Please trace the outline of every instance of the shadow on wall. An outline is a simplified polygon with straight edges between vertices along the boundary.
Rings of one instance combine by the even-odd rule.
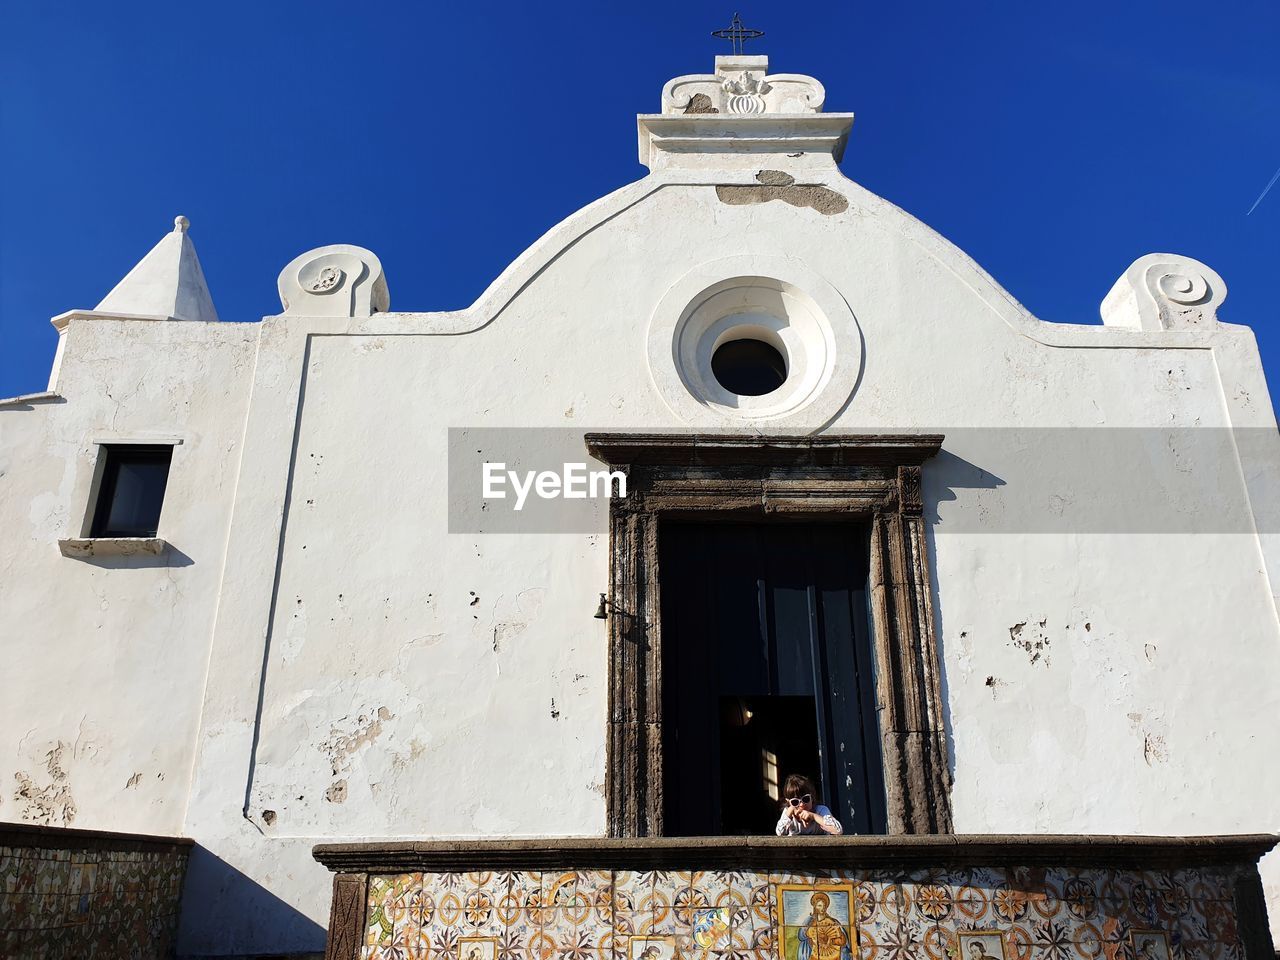
[[[925,497],[925,518],[927,523],[926,546],[930,575],[929,589],[934,615],[938,658],[943,727],[946,736],[947,766],[950,776],[955,779],[956,761],[953,723],[951,714],[949,680],[946,664],[945,647],[945,618],[938,578],[938,563],[936,551],[936,526],[939,522],[938,508],[939,502],[956,500],[955,489],[996,489],[1007,484],[1002,478],[944,449],[937,454],[926,468],[926,484],[938,483],[938,488]]]
[[[290,960],[321,956],[325,948],[326,932],[324,928],[206,849],[197,845],[191,851],[183,892],[179,922],[177,956],[182,960],[211,960],[215,958]],[[209,931],[225,931],[225,938],[211,943]],[[208,915],[215,908],[219,916]]]
[[[163,550],[157,555],[113,556],[98,556],[73,557],[76,561],[104,569],[117,570],[164,568],[175,568],[193,565],[194,560],[171,544],[166,544]]]

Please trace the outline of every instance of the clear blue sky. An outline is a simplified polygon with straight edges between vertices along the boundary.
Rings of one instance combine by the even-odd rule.
[[[324,243],[350,242],[374,249],[386,268],[394,310],[438,310],[467,306],[520,251],[573,210],[645,173],[636,160],[634,113],[657,110],[661,84],[675,74],[708,71],[725,45],[707,35],[727,23],[736,2],[410,3],[268,2],[15,3],[5,8],[0,57],[0,397],[43,389],[56,341],[47,318],[70,308],[91,308],[184,213],[223,320],[252,320],[279,310],[275,277],[292,256]],[[742,3],[737,4],[747,24],[768,31],[753,51],[769,54],[775,71],[811,73],[828,87],[828,108],[858,114],[843,165],[847,175],[914,214],[967,251],[1032,312],[1045,319],[1091,323],[1109,286],[1133,259],[1148,252],[1183,252],[1216,268],[1231,290],[1221,318],[1254,327],[1275,398],[1280,398],[1280,186],[1245,216],[1280,164],[1280,7],[1274,0],[1034,3]]]

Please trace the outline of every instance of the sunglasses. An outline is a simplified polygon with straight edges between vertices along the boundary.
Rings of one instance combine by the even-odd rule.
[[[812,794],[806,794],[801,797],[788,799],[789,804],[794,807],[800,806],[802,804],[812,804]]]

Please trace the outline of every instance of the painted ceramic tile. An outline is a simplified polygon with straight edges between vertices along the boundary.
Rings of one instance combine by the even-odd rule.
[[[1074,927],[1067,921],[1056,919],[1045,919],[1031,922],[1028,927],[1038,960],[1071,960],[1074,953],[1073,939]]]
[[[1004,930],[1004,940],[1006,948],[1006,953],[1010,960],[1031,960],[1035,955],[1037,947],[1033,931],[1034,921],[1023,923],[1009,924]]]
[[[892,926],[881,927],[872,931],[858,931],[859,952],[866,946],[867,955],[872,955],[881,960],[921,960],[923,955],[922,946],[924,927],[919,921],[912,919],[905,919]]]
[[[367,904],[371,907],[382,902],[391,888],[395,878],[390,875],[374,875],[369,878],[367,890]],[[108,878],[109,873],[104,872]]]
[[[1018,887],[1007,882],[999,885],[991,891],[991,907],[992,919],[1000,923],[1009,924],[1023,921],[1030,913],[1030,906],[1026,892]]]
[[[690,927],[699,913],[704,912],[713,905],[706,892],[698,887],[680,886],[673,891],[672,908],[677,924]]]
[[[777,912],[774,886],[769,875],[765,873],[743,873],[739,878],[740,887],[750,914],[750,923],[753,930],[772,929],[777,923]]]
[[[728,907],[702,907],[693,911],[689,926],[689,935],[694,948],[704,954],[713,951],[723,951],[732,947],[734,942],[735,911]]]
[[[1165,922],[1162,926],[1176,925],[1181,918],[1190,912],[1192,899],[1187,887],[1168,873],[1161,877],[1155,890],[1157,899],[1157,912]]]
[[[586,872],[565,871],[549,872],[542,873],[541,901],[542,907],[565,912],[572,923],[585,924],[591,916],[600,881],[598,875]],[[544,911],[539,914],[545,926],[547,918]],[[593,889],[593,880],[597,887]]]
[[[388,914],[391,897],[390,893],[393,877],[372,877],[369,884],[365,930],[365,948],[375,947],[390,942],[394,926],[393,922]]]
[[[933,924],[924,927],[920,943],[920,956],[925,960],[952,960],[956,957],[955,932],[949,926],[941,924]]]
[[[575,923],[576,910],[557,909],[549,923],[544,923],[540,929],[542,950],[551,950],[551,956],[559,960],[594,960],[600,936],[608,929],[594,923]]]
[[[1204,868],[1171,871],[1167,874],[1171,880],[1182,885],[1195,900],[1226,899],[1231,898],[1231,887],[1226,877],[1221,871]]]
[[[776,884],[779,924],[779,955],[782,960],[850,960],[856,943],[851,922],[851,912],[854,902],[853,885],[843,884]]]
[[[641,904],[651,896],[653,886],[652,873],[633,871],[615,871],[613,875],[613,891],[615,911],[635,913],[641,911]]]
[[[937,923],[949,920],[953,917],[955,910],[952,889],[943,882],[932,883],[916,884],[911,896],[916,914],[923,920],[930,923]]]
[[[374,948],[376,957],[388,956],[400,960],[431,960],[431,943],[422,926],[417,924],[401,922],[394,926],[390,941]]]
[[[676,941],[674,936],[632,936],[627,938],[626,951],[626,960],[679,960],[676,950]]]
[[[1163,931],[1134,929],[1130,932],[1130,939],[1135,960],[1171,960],[1171,953],[1168,933]]]
[[[978,884],[966,884],[956,888],[953,896],[954,920],[957,926],[966,929],[974,929],[987,925],[991,904],[990,890]]]
[[[634,930],[635,935],[656,936],[670,936],[683,932],[687,936],[691,927],[692,913],[686,906],[679,909],[671,902],[674,891],[664,887],[655,887],[650,896],[644,903],[641,910],[635,915]]]
[[[485,937],[463,936],[457,940],[457,960],[499,960],[498,937]]]
[[[1131,946],[1129,942],[1129,933],[1133,926],[1123,919],[1110,916],[1103,912],[1100,916],[1100,921],[1097,925],[1101,929],[1103,942],[1108,945],[1120,943],[1124,945],[1123,953],[1127,954],[1131,953]],[[1108,954],[1108,960],[1115,959]]]
[[[1011,960],[1006,953],[1004,936],[999,929],[988,928],[975,930],[961,931],[956,932],[956,960]]]
[[[434,892],[434,898],[436,906],[435,915],[435,922],[443,926],[453,928],[460,928],[463,924],[466,895],[466,891],[457,885],[449,888],[436,888]]]
[[[732,870],[730,871],[709,871],[702,874],[694,884],[695,888],[701,892],[708,906],[721,907],[728,907],[736,913],[742,910],[748,905],[750,888],[747,879],[756,875]]]
[[[531,926],[526,920],[520,920],[500,929],[496,938],[498,960],[529,960],[533,937],[538,933],[539,928]]]
[[[753,926],[750,946],[753,960],[778,960],[776,927],[770,925],[765,927]]]
[[[1189,941],[1185,940],[1174,946],[1173,951],[1176,960],[1210,960],[1210,950],[1207,943],[1199,941]]]
[[[724,945],[709,951],[708,960],[753,960],[754,954],[754,932],[749,928],[741,929],[734,927]]]
[[[508,896],[518,904],[520,915],[511,922],[526,922],[539,927],[545,918],[550,916],[550,907],[544,898],[543,887],[543,874],[539,871],[527,871],[511,874],[509,878]],[[510,916],[511,906],[509,902],[504,909],[504,916]]]
[[[589,870],[578,872],[578,892],[587,898],[596,914],[598,919],[607,924],[612,916],[613,906],[613,873],[609,870]]]
[[[1081,921],[1076,928],[1073,943],[1076,960],[1101,960],[1103,953],[1103,938],[1101,929],[1095,922]]]
[[[502,924],[498,910],[499,900],[505,897],[505,891],[499,898],[491,888],[476,887],[464,891],[462,902],[462,914],[458,924],[464,931],[470,933],[493,933]]]
[[[1222,943],[1225,947],[1229,948],[1229,952],[1238,952],[1235,948],[1239,946],[1240,942],[1236,915],[1231,904],[1224,902],[1220,902],[1220,920],[1216,926],[1216,942]]]
[[[919,931],[904,925],[914,923],[917,928],[923,925],[912,919],[912,902],[905,888],[896,882],[879,882],[855,885],[852,900],[856,935],[859,941],[892,949],[888,953],[915,956]],[[885,952],[877,949],[876,954]]]
[[[639,912],[640,916],[637,932],[657,932],[659,927],[672,928],[675,923],[672,895],[674,891],[668,884],[661,883],[656,877],[654,884],[651,888],[648,898],[641,903]]]

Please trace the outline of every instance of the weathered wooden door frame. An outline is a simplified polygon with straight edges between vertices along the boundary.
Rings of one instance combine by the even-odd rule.
[[[742,519],[787,515],[809,519],[865,519],[871,523],[870,585],[877,699],[890,833],[949,833],[952,829],[949,767],[942,712],[941,688],[922,508],[921,465],[942,447],[939,435],[776,436],[591,433],[584,437],[591,455],[627,475],[627,496],[610,501],[609,701],[606,783],[608,829],[614,837],[662,836],[664,789],[659,524],[663,518]]]

